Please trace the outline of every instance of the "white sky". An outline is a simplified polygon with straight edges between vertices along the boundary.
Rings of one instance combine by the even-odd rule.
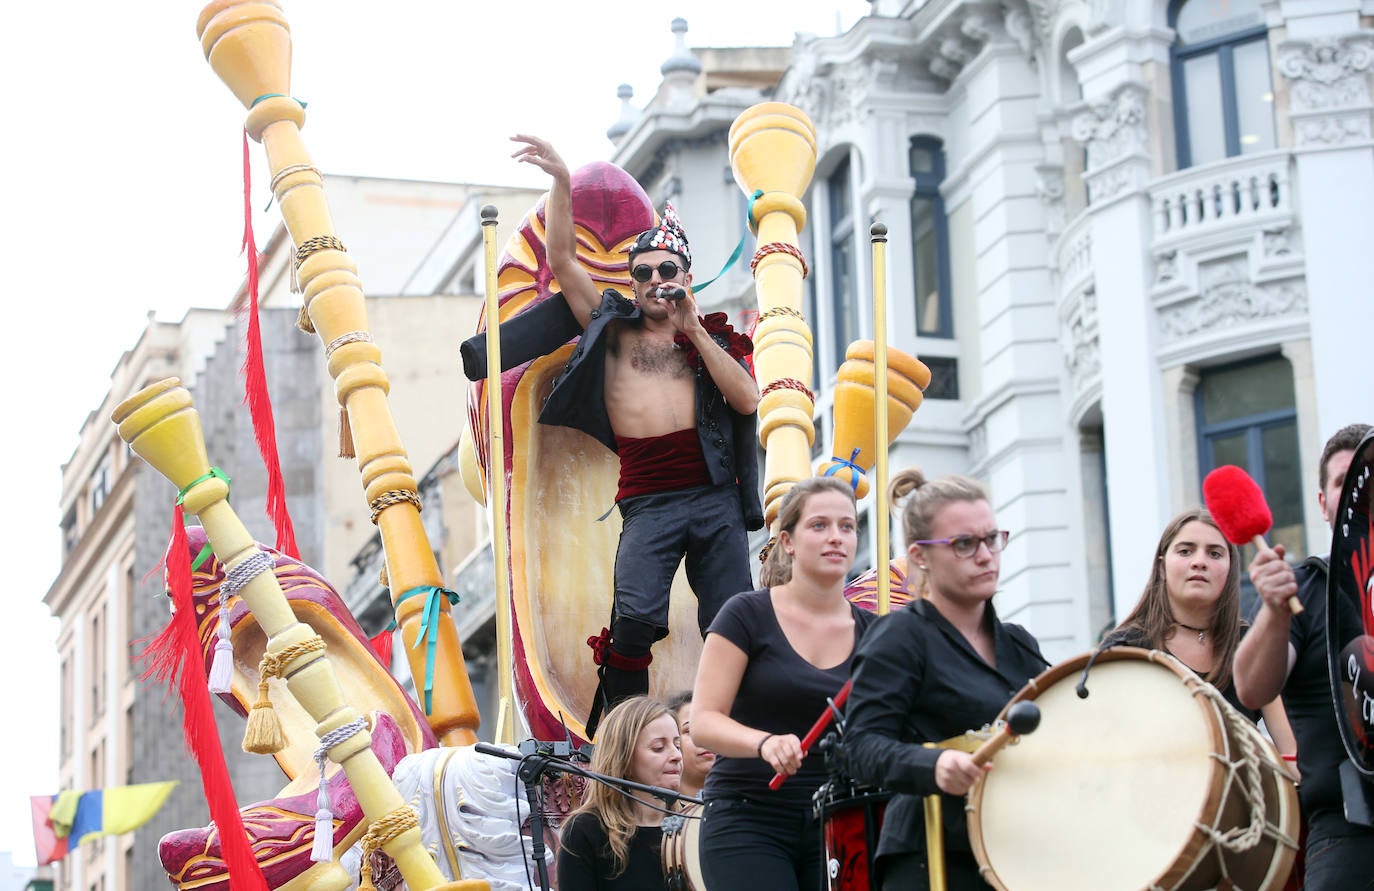
[[[34,863],[27,796],[57,792],[57,624],[41,600],[59,570],[60,465],[70,457],[86,414],[98,407],[120,355],[136,341],[151,309],[163,320],[178,321],[189,306],[224,306],[242,277],[240,135],[244,111],[203,60],[194,29],[199,0],[148,0],[134,5],[95,0],[8,3],[0,39],[0,81],[7,85],[1,148],[5,154],[0,271],[9,310],[4,362],[10,376],[0,462],[18,473],[3,526],[10,608],[0,661],[11,725],[0,775],[0,851],[12,850],[16,864]],[[551,0],[480,3],[469,0],[284,0],[294,39],[292,94],[309,103],[304,138],[317,166],[329,173],[519,185],[542,184],[541,175],[510,162],[508,136],[524,130],[552,139],[572,167],[610,156],[605,131],[619,114],[616,85],[630,82],[638,105],[652,96],[673,45],[669,25],[675,15],[689,20],[688,46],[791,45],[795,31],[832,35],[868,12],[867,0],[796,0],[783,4],[727,0],[677,0],[671,3],[573,4]],[[254,207],[261,211],[269,198],[260,145],[254,144]],[[256,220],[260,245],[277,219],[275,209]],[[614,10],[597,23],[594,9]]]

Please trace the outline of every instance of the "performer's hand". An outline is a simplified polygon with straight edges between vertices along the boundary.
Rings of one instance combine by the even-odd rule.
[[[524,144],[524,146],[513,153],[512,157],[521,162],[532,164],[555,178],[568,178],[570,174],[567,166],[550,143],[540,138],[522,134],[511,137],[511,141]]]
[[[935,767],[936,782],[941,791],[953,795],[962,795],[967,793],[977,779],[992,767],[991,763],[977,765],[970,754],[952,749],[947,749],[938,757]]]
[[[1284,559],[1284,546],[1279,544],[1270,549],[1260,549],[1249,568],[1250,578],[1258,595],[1266,606],[1285,616],[1290,615],[1288,600],[1299,592],[1294,570]]]
[[[764,759],[779,775],[790,776],[796,773],[800,766],[804,757],[799,738],[793,734],[770,736],[761,747],[761,753]]]
[[[686,293],[682,299],[675,301],[666,301],[669,311],[669,318],[675,328],[690,338],[694,333],[695,328],[704,330],[698,315],[698,308],[691,290],[689,286],[668,283],[668,287],[683,287]]]

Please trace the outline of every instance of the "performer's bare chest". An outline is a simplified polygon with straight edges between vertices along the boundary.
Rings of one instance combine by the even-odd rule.
[[[622,331],[608,345],[604,395],[611,424],[617,435],[633,437],[657,436],[694,426],[695,376],[680,350],[669,340],[636,331]]]

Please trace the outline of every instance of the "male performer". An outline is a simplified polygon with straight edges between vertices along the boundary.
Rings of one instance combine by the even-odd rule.
[[[1251,628],[1241,642],[1234,664],[1234,683],[1240,699],[1246,706],[1259,707],[1281,693],[1297,742],[1301,802],[1308,825],[1303,891],[1350,891],[1374,888],[1374,830],[1346,820],[1339,766],[1346,760],[1329,680],[1326,638],[1327,576],[1326,558],[1310,558],[1294,570],[1285,562],[1283,545],[1260,551],[1250,566],[1250,577],[1263,603]],[[1333,525],[1344,481],[1355,450],[1370,427],[1354,423],[1340,430],[1326,444],[1320,459],[1318,500],[1327,523]],[[1286,600],[1297,593],[1305,611],[1293,617]]]
[[[671,204],[666,207],[661,224],[640,234],[628,252],[634,302],[611,289],[600,294],[591,276],[577,260],[569,169],[548,142],[531,136],[515,136],[522,146],[512,157],[546,171],[553,179],[545,207],[548,264],[563,291],[527,314],[571,312],[583,334],[571,360],[555,380],[538,421],[582,430],[619,454],[621,467],[616,501],[624,521],[615,563],[613,613],[608,634],[590,639],[602,677],[586,730],[593,737],[600,713],[626,697],[647,692],[651,644],[667,635],[670,586],[678,564],[685,555],[687,577],[698,599],[698,623],[703,634],[727,597],[752,588],[746,531],[763,526],[754,453],[759,389],[743,360],[753,346],[717,318],[701,320],[691,291],[690,248]],[[529,319],[523,325],[502,325],[502,360],[507,367],[561,347],[571,334],[538,330],[539,346],[532,345]],[[470,379],[485,376],[485,359],[480,337],[463,344],[464,368]],[[507,341],[514,354],[507,360]]]

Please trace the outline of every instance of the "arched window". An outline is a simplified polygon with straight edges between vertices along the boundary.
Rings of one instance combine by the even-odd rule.
[[[1171,53],[1179,169],[1202,164],[1233,156],[1272,149],[1276,146],[1271,62],[1266,27],[1259,0],[1174,0],[1170,7],[1170,23],[1177,35]]]

